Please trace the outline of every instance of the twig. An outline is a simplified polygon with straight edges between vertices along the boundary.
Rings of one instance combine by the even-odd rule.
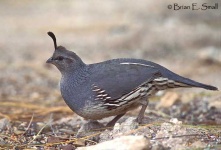
[[[31,143],[38,137],[45,127],[49,125],[50,122],[51,124],[51,120],[49,120],[40,130],[37,134],[27,145],[29,145]]]
[[[173,135],[170,137],[165,137],[155,138],[151,138],[151,140],[159,140],[163,139],[176,138],[185,137],[189,136],[187,137],[192,136],[199,136],[199,134],[189,134],[185,135]]]
[[[11,120],[11,118],[7,115],[0,112],[0,116],[1,116],[8,119],[9,120]]]
[[[30,121],[27,128],[23,134],[21,135],[23,135],[27,132],[30,127],[34,117],[34,113],[33,113]]]

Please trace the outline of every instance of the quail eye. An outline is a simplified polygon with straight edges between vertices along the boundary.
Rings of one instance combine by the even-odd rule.
[[[65,57],[59,56],[55,58],[55,60],[62,61],[64,58]]]

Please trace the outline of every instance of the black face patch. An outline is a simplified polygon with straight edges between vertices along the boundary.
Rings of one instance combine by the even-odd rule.
[[[54,58],[54,60],[63,61],[65,58],[61,56],[57,56],[59,57]]]

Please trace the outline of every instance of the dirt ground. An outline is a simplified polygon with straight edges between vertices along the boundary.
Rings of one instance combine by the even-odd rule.
[[[221,4],[218,0],[212,1],[197,1],[197,5],[207,4],[212,5],[218,2],[219,8],[211,10],[178,10],[168,9],[168,4],[193,5],[190,1],[139,0],[135,1],[118,0],[92,1],[71,0],[63,1],[56,0],[40,1],[30,1],[26,0],[20,1],[11,1],[1,0],[0,5],[0,15],[1,19],[0,30],[0,103],[0,149],[72,149],[92,145],[96,145],[126,135],[143,135],[149,142],[149,149],[193,149],[198,148],[221,149],[221,92],[194,88],[188,89],[175,89],[161,92],[151,99],[142,125],[135,125],[131,127],[134,123],[129,119],[137,116],[138,110],[132,111],[122,118],[114,128],[96,131],[80,139],[76,137],[76,133],[84,121],[67,107],[60,94],[59,87],[60,74],[55,67],[44,63],[52,55],[54,48],[51,38],[47,35],[47,31],[53,31],[56,35],[58,44],[77,53],[86,63],[93,63],[115,58],[139,58],[156,62],[181,75],[195,80],[221,88],[221,82],[220,78],[221,72]],[[105,119],[100,122],[106,123],[109,119]],[[130,128],[124,128],[130,122]]]

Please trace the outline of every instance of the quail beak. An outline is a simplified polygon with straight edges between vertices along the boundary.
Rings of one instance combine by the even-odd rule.
[[[50,58],[45,62],[48,63],[52,63],[53,61],[52,57]]]

